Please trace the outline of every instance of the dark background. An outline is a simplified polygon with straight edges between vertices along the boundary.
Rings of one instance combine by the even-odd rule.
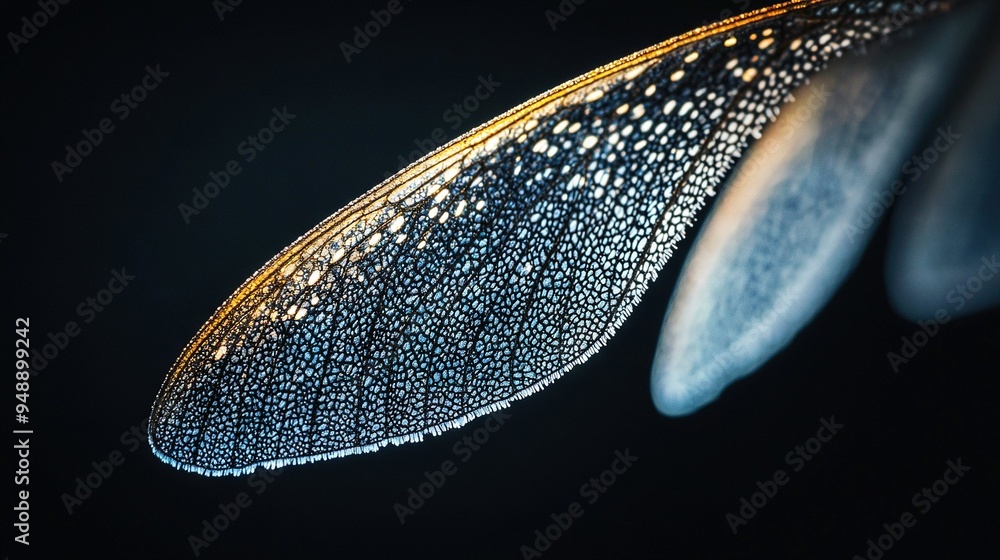
[[[208,478],[177,470],[154,458],[145,442],[133,452],[121,435],[144,421],[169,365],[213,310],[248,276],[293,239],[375,184],[437,127],[452,137],[565,80],[741,8],[741,2],[674,3],[588,0],[553,32],[543,13],[559,3],[404,2],[404,10],[348,64],[339,47],[386,2],[244,2],[221,21],[209,2],[70,2],[16,54],[5,43],[2,64],[3,196],[0,247],[5,348],[13,348],[14,317],[30,317],[33,348],[74,319],[81,331],[31,382],[31,554],[37,558],[192,558],[188,538],[243,491],[253,503],[200,554],[204,558],[522,558],[520,548],[579,496],[580,485],[610,466],[616,450],[629,449],[639,460],[544,553],[543,558],[852,558],[911,506],[911,496],[941,477],[948,461],[960,458],[973,469],[887,553],[886,558],[967,557],[998,550],[997,352],[999,311],[950,322],[900,373],[892,373],[885,356],[916,328],[890,311],[883,287],[884,228],[835,298],[783,353],[699,413],[676,420],[657,415],[648,394],[649,370],[664,310],[689,241],[608,347],[548,389],[509,408],[510,419],[401,527],[392,506],[454,455],[452,446],[484,423],[480,420],[422,443],[286,469],[259,495],[245,478]],[[237,145],[268,122],[272,108],[286,106],[297,118],[187,225],[177,209],[236,153]],[[830,414],[846,427],[734,536],[725,517],[779,468],[790,472],[783,456],[811,437]],[[60,184],[49,165],[106,116],[116,129]],[[147,65],[158,65],[170,75],[122,122],[108,109],[112,100],[141,82]],[[136,279],[88,324],[75,310],[124,267]],[[503,84],[456,130],[442,112],[474,92],[480,75]],[[125,460],[69,514],[63,499],[116,450]],[[0,21],[6,34],[39,9],[34,2],[5,3]],[[24,558],[26,549],[6,538],[5,556]]]

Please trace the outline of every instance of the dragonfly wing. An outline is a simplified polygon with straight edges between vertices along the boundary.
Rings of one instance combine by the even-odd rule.
[[[916,185],[901,197],[890,223],[890,243],[887,251],[886,278],[890,300],[899,313],[914,321],[925,321],[945,311],[949,317],[959,317],[985,310],[1000,304],[1000,282],[993,279],[1000,271],[1000,191],[996,183],[1000,174],[1000,160],[996,156],[1000,143],[1000,105],[995,102],[1000,86],[1000,41],[994,34],[981,59],[987,63],[975,77],[966,95],[941,122],[950,124],[935,132],[933,141],[924,146],[928,153],[918,153],[922,163],[908,168],[908,178]]]
[[[908,20],[922,16],[876,2],[803,1],[787,3],[698,30],[602,67],[524,104],[420,160],[332,216],[277,255],[225,302],[185,349],[166,378],[151,412],[150,441],[158,456],[177,467],[211,475],[226,475],[367,451],[436,434],[537,391],[595,352],[625,319],[709,195],[790,91],[833,57],[890,33]]]
[[[728,384],[753,372],[787,344],[819,312],[854,267],[885,212],[886,197],[927,129],[937,127],[936,117],[972,44],[978,13],[971,10],[905,41],[861,58],[840,61],[795,95],[796,100],[745,156],[699,234],[682,273],[666,315],[652,371],[652,396],[659,411],[668,415],[686,415],[714,400]]]

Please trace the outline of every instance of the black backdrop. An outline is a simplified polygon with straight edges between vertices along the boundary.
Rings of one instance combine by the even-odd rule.
[[[243,492],[252,502],[198,553],[204,558],[521,558],[526,545],[573,501],[583,502],[584,513],[543,552],[543,558],[852,558],[906,511],[916,511],[910,496],[942,477],[950,459],[972,467],[884,556],[888,558],[962,557],[998,548],[997,365],[998,311],[951,322],[898,374],[885,359],[915,327],[890,312],[883,287],[884,228],[832,303],[775,360],[698,413],[678,420],[659,416],[648,397],[648,374],[662,316],[688,243],[668,267],[617,336],[599,354],[548,389],[508,409],[509,419],[464,463],[452,447],[484,425],[482,420],[414,445],[287,469],[271,479],[207,478],[175,470],[126,432],[142,423],[169,365],[206,317],[256,268],[297,236],[373,185],[439,127],[449,139],[530,97],[587,70],[711,20],[744,2],[672,3],[588,0],[554,30],[544,14],[557,0],[527,5],[495,2],[402,2],[403,10],[348,64],[340,46],[386,2],[284,3],[245,1],[220,18],[211,2],[69,2],[15,52],[2,47],[3,193],[0,250],[3,283],[4,348],[13,349],[15,317],[30,317],[33,348],[74,320],[80,329],[31,381],[30,547],[14,544],[10,508],[4,550],[11,557],[187,558],[193,555],[190,539]],[[177,208],[237,154],[239,144],[284,106],[296,118],[187,224]],[[779,468],[790,473],[790,481],[734,536],[726,518]],[[448,459],[460,461],[456,472],[401,526],[393,506]],[[116,127],[59,182],[50,164],[106,117]],[[581,498],[580,487],[626,449],[639,459],[592,505]],[[812,436],[830,415],[845,427],[796,473],[784,457]],[[110,104],[158,66],[167,76],[127,115]],[[467,118],[444,114],[491,77],[500,84]],[[3,30],[16,32],[40,8],[35,2],[11,2],[3,7]],[[121,271],[135,277],[98,312],[79,310]]]

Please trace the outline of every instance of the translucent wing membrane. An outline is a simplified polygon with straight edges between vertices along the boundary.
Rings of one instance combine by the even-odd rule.
[[[151,415],[150,440],[157,455],[177,467],[211,475],[224,475],[369,451],[447,430],[539,390],[599,349],[627,316],[713,190],[791,90],[832,57],[881,37],[943,5],[929,2],[919,9],[892,2],[807,1],[783,4],[687,34],[600,68],[522,105],[431,154],[348,205],[278,254],[221,306],[183,352],[162,387]]]
[[[960,131],[961,140],[947,139],[948,130],[939,131],[937,145],[953,143],[928,172],[919,189],[914,189],[899,200],[890,225],[886,269],[886,279],[890,302],[900,314],[914,321],[926,320],[945,307],[952,318],[973,314],[1000,304],[1000,282],[989,280],[1000,263],[1000,193],[996,181],[1000,174],[1000,160],[996,156],[1000,140],[1000,106],[997,102],[997,94],[1000,90],[1000,37],[994,32],[986,48],[980,54],[981,65],[962,100],[940,122],[954,123],[954,131]],[[956,288],[968,286],[962,294]]]
[[[954,84],[960,81],[962,60],[976,46],[977,24],[985,19],[981,10],[964,10],[909,38],[873,48],[867,56],[838,62],[795,93],[795,100],[744,157],[701,227],[679,278],[665,320],[651,374],[651,394],[658,411],[668,415],[686,415],[715,400],[727,385],[753,372],[780,350],[824,307],[857,263],[875,230],[877,221],[858,228],[859,216],[870,218],[869,208],[896,178],[924,132],[935,124]],[[952,239],[945,227],[926,237]],[[950,181],[946,190],[952,195],[962,185]],[[960,214],[967,223],[972,211]]]

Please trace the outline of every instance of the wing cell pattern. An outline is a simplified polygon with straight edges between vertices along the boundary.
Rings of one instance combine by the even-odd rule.
[[[791,92],[829,59],[886,35],[942,5],[928,2],[918,13],[900,12],[897,2],[806,1],[783,4],[693,32],[605,66],[525,103],[422,159],[328,218],[271,260],[222,305],[183,352],[161,388],[150,419],[150,442],[159,457],[180,468],[210,475],[227,475],[368,451],[440,433],[539,390],[597,351],[623,322],[735,161]]]

